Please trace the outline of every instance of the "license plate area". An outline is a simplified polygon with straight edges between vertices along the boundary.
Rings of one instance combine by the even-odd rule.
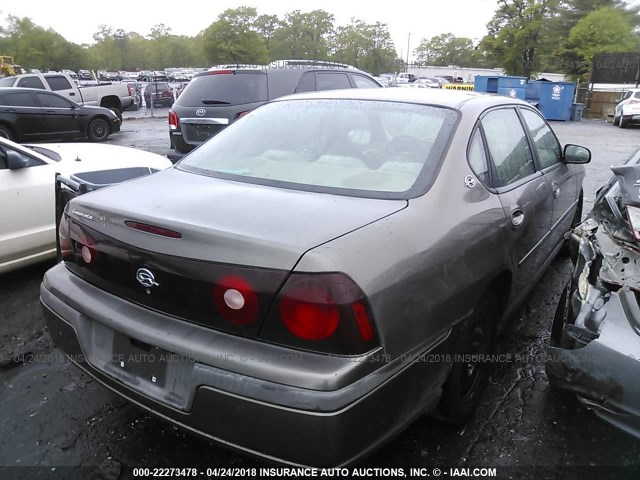
[[[113,353],[112,360],[116,369],[123,370],[134,376],[162,387],[165,386],[168,360],[172,354],[167,351],[147,344],[138,340],[116,332],[113,341]]]

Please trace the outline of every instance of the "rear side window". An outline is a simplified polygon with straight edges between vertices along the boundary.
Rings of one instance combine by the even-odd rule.
[[[72,86],[66,78],[62,76],[52,76],[50,77],[45,77],[48,83],[53,91],[66,90],[72,89]]]
[[[18,80],[17,86],[23,88],[35,88],[45,90],[44,84],[42,82],[38,77],[26,77]]]
[[[42,107],[57,108],[71,108],[74,104],[66,99],[61,97],[56,94],[52,94],[42,93],[37,92],[36,95],[38,101]]]
[[[468,156],[469,164],[473,172],[484,185],[489,185],[489,175],[484,146],[481,134],[479,129],[476,129],[471,140],[468,151]]]
[[[316,73],[316,88],[318,91],[338,89],[345,89],[352,88],[346,73]]]
[[[209,74],[193,78],[178,99],[177,104],[181,106],[190,107],[237,105],[268,101],[268,95],[266,74],[261,72],[235,72],[237,73]]]
[[[313,72],[308,72],[303,74],[296,89],[295,93],[308,92],[316,90],[315,73]]]
[[[354,75],[356,74],[352,75],[352,80],[353,80],[356,87],[357,88],[379,88],[378,84],[372,80],[364,76],[360,75]]]
[[[500,109],[488,113],[481,121],[485,134],[488,149],[495,168],[496,176],[493,183],[497,187],[505,186],[519,181],[536,172],[532,154],[524,129],[514,109]]]
[[[16,106],[35,107],[36,105],[30,93],[26,92],[18,92],[14,93],[10,93],[0,96],[0,105],[9,106]]]

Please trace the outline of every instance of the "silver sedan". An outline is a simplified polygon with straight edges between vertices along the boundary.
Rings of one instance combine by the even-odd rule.
[[[62,262],[46,273],[40,291],[51,337],[79,366],[126,399],[172,423],[233,448],[277,462],[310,465],[345,465],[361,459],[427,411],[451,422],[463,422],[473,415],[487,380],[495,336],[563,245],[567,231],[580,219],[581,186],[590,151],[570,144],[563,149],[543,117],[526,103],[505,97],[429,89],[356,89],[289,96],[267,104],[243,117],[166,171],[76,197],[68,205],[60,225],[59,239]]]

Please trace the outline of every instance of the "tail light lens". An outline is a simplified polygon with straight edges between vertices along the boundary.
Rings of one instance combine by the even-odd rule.
[[[250,110],[246,110],[248,111],[243,111],[236,114],[235,118],[237,121],[237,119],[241,118],[247,114],[250,113]]]
[[[640,241],[640,208],[631,206],[626,206],[627,214],[632,231],[636,240],[636,241]]]
[[[135,96],[135,89],[132,85],[128,85],[128,92],[129,96]]]
[[[629,99],[628,102],[628,104],[636,104],[640,103],[640,100],[636,99]]]
[[[266,340],[285,345],[325,353],[332,353],[344,355],[357,355],[369,351],[378,345],[377,337],[366,299],[360,288],[346,275],[338,273],[329,274],[291,274],[279,294],[262,329],[260,336]]]
[[[169,111],[169,126],[171,130],[177,130],[179,127],[179,118],[177,114],[173,111]]]
[[[58,236],[59,240],[60,252],[62,260],[70,259],[73,255],[73,248],[70,234],[69,223],[69,216],[63,213],[58,230]]]
[[[249,281],[242,277],[233,275],[220,278],[213,287],[213,301],[218,311],[222,318],[232,323],[242,325],[247,325],[252,322],[258,317],[259,305],[258,295],[256,291]]]

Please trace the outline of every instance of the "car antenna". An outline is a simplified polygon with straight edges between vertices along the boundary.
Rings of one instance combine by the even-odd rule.
[[[230,53],[233,59],[236,64],[236,68],[240,68],[240,66],[233,52],[234,51],[230,51]]]

